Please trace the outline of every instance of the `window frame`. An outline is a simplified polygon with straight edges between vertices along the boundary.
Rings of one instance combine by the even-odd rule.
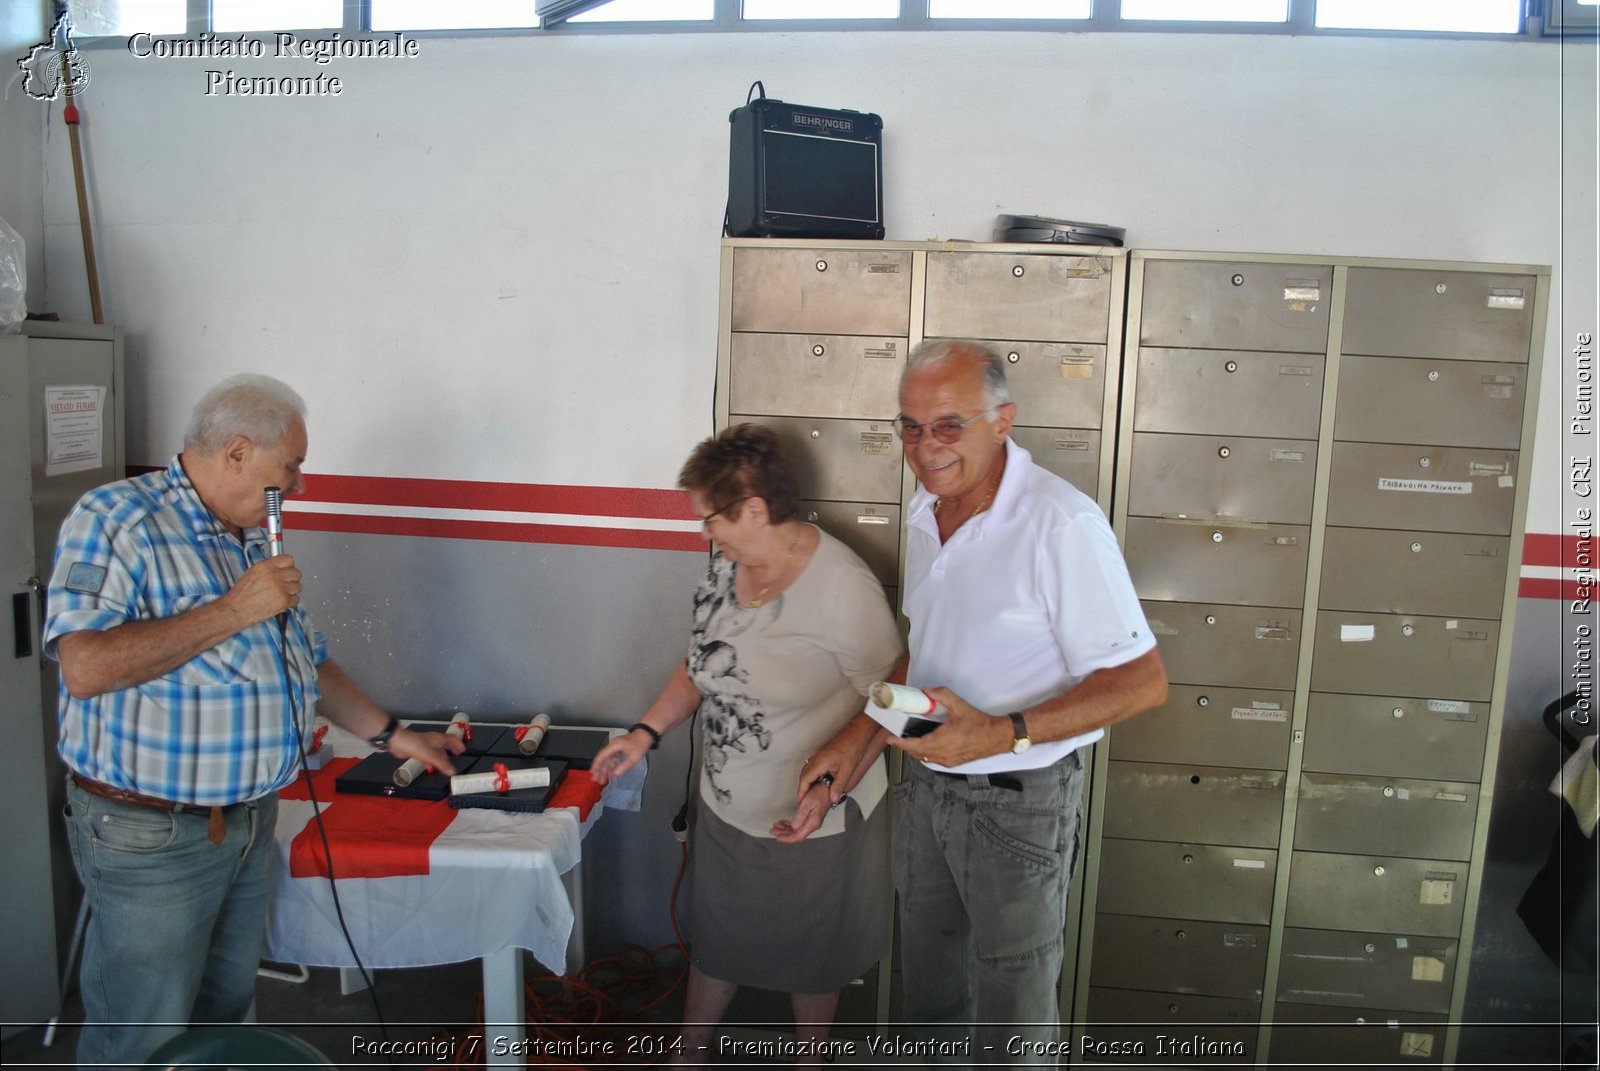
[[[1563,6],[1572,7],[1571,0],[1526,0],[1519,33],[1407,30],[1320,28],[1314,24],[1314,0],[1289,0],[1288,19],[1282,23],[1128,20],[1120,18],[1120,0],[1093,0],[1091,16],[1085,19],[932,19],[928,14],[928,0],[901,0],[901,14],[895,19],[742,20],[739,0],[715,0],[712,20],[679,20],[655,22],[559,22],[543,26],[382,31],[370,30],[370,0],[342,0],[344,19],[341,27],[308,28],[284,27],[245,33],[241,36],[269,38],[275,32],[293,32],[302,36],[339,33],[347,38],[401,32],[418,40],[487,36],[707,33],[722,32],[790,33],[905,30],[943,32],[1150,33],[1275,35],[1393,39],[1509,41],[1558,41],[1567,36],[1597,33],[1593,25],[1561,22]],[[210,31],[209,0],[186,0],[188,30],[186,36]],[[75,43],[89,49],[124,47],[125,36],[75,36]],[[1545,17],[1545,4],[1551,6],[1550,17]]]

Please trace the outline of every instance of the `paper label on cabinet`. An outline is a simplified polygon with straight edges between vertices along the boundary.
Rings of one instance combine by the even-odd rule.
[[[1486,307],[1493,309],[1503,309],[1520,310],[1525,308],[1525,298],[1521,288],[1492,288],[1489,292],[1486,302]]]
[[[1443,960],[1430,955],[1418,955],[1413,957],[1411,977],[1413,981],[1424,982],[1442,982],[1444,978],[1445,965]]]
[[[1431,906],[1444,906],[1453,903],[1453,897],[1455,881],[1451,879],[1433,878],[1425,878],[1421,883],[1419,891],[1419,904]]]
[[[1340,642],[1369,642],[1375,640],[1375,626],[1370,624],[1340,624]]]
[[[1461,494],[1468,495],[1472,493],[1473,488],[1470,482],[1390,478],[1379,477],[1378,482],[1378,490],[1417,493],[1448,494]]]
[[[104,464],[103,441],[106,387],[102,386],[48,386],[44,387],[45,425],[45,475],[50,476],[93,470]]]
[[[1288,712],[1280,708],[1233,707],[1231,711],[1232,720],[1244,720],[1266,722],[1284,722],[1288,720]]]

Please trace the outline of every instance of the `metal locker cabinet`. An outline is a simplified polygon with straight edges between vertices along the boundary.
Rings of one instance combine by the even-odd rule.
[[[1224,436],[1197,436],[1147,432],[1132,436],[1132,488],[1127,510],[1138,516],[1213,518],[1302,525],[1310,520],[1317,452],[1316,441]]]
[[[733,336],[730,375],[730,408],[737,412],[892,420],[898,411],[897,388],[907,349],[905,337],[740,333]]]
[[[1306,772],[1301,777],[1294,843],[1297,849],[1352,854],[1427,856],[1462,860],[1469,859],[1478,799],[1477,783],[1426,781],[1417,779]]]
[[[1101,911],[1184,919],[1265,924],[1270,920],[1272,886],[1276,872],[1277,852],[1269,849],[1107,837],[1102,841],[1103,866],[1098,896]]]
[[[1141,600],[1150,626],[1156,635],[1169,678],[1172,682],[1246,688],[1290,689],[1294,687],[1301,623],[1300,611],[1296,610]]]
[[[1180,1059],[1212,1065],[1248,1066],[1253,1064],[1261,1009],[1259,1000],[1095,987],[1088,994],[1089,1022],[1076,1032],[1074,1053],[1085,1063],[1127,1064],[1132,1060]],[[1200,1055],[1181,1054],[1177,1048],[1198,1038],[1208,1043],[1208,1051]]]
[[[897,502],[899,497],[902,464],[899,445],[890,422],[744,414],[731,414],[730,423],[750,422],[770,427],[783,444],[801,497],[872,502]]]
[[[1100,430],[1021,427],[1013,425],[1011,438],[1030,453],[1035,463],[1066,480],[1089,497],[1099,500],[1102,441]]]
[[[1322,929],[1358,930],[1452,938],[1459,934],[1466,883],[1471,871],[1470,863],[1458,861],[1294,851],[1291,858],[1285,924]]]
[[[1323,353],[1327,344],[1333,268],[1323,265],[1274,263],[1266,261],[1161,260],[1152,258],[1144,262],[1141,314],[1137,333],[1129,332],[1143,346],[1183,347]]]
[[[1361,405],[1341,407],[1335,425],[1335,437],[1342,440],[1517,450],[1525,398],[1526,365],[1515,364],[1352,356],[1341,358],[1340,395],[1362,399]]]
[[[1333,446],[1327,518],[1329,526],[1410,529],[1509,536],[1512,527],[1519,457],[1515,452],[1465,448],[1337,442]]]
[[[1137,430],[1206,435],[1249,435],[1271,438],[1306,439],[1318,435],[1325,362],[1323,354],[1291,354],[1230,350],[1167,349],[1146,346],[1138,350],[1138,393],[1132,422]]]
[[[1129,517],[1124,544],[1126,562],[1141,598],[1226,603],[1256,606],[1297,607],[1303,602],[1309,544],[1308,526],[1261,524],[1196,523],[1165,518]]]
[[[1011,339],[1086,342],[1107,341],[1107,315],[1112,298],[1109,283],[1116,257],[1078,248],[1068,256],[1007,252],[928,252],[927,257],[927,292],[923,331],[927,338]]]
[[[5,986],[0,987],[0,1037],[53,1017],[61,1010],[59,961],[68,943],[79,893],[60,816],[64,801],[65,770],[56,755],[57,669],[41,652],[44,597],[61,522],[84,491],[126,476],[123,347],[120,331],[107,326],[25,321],[19,333],[0,335],[0,561],[12,625],[0,674],[0,722],[12,759],[0,784],[0,807],[7,817],[0,841],[7,873],[0,885],[0,909],[9,927]],[[46,391],[61,387],[103,388],[97,415],[98,436],[84,435],[76,462],[66,463],[52,456]]]
[[[837,502],[801,499],[799,506],[803,518],[833,535],[856,552],[886,586],[898,584],[898,545],[900,522],[900,506],[861,502]]]
[[[1328,527],[1325,534],[1319,605],[1329,609],[1496,619],[1500,616],[1510,558],[1510,540],[1504,537],[1412,531]]]
[[[1278,999],[1299,1003],[1332,1004],[1361,1008],[1382,1007],[1414,1012],[1447,1014],[1455,968],[1457,941],[1417,936],[1288,928],[1284,933],[1282,971]]]
[[[1015,341],[975,338],[969,339],[990,346],[1007,361],[1006,374],[1011,400],[1017,404],[1017,423],[1025,426],[1051,428],[1100,428],[1105,391],[1106,347],[1102,344]],[[946,341],[930,337],[927,341]]]
[[[1171,792],[1129,777],[1124,767],[1225,765],[1284,770],[1285,799],[1265,930],[1269,947],[1263,984],[1262,1059],[1355,1063],[1367,1058],[1449,1063],[1463,1009],[1488,826],[1483,785],[1492,781],[1503,711],[1549,283],[1549,268],[1320,257],[1137,251],[1131,255],[1113,519],[1173,683],[1165,706],[1114,728],[1096,763],[1095,785],[1088,818],[1092,931],[1079,960],[1090,990],[1172,991],[1114,972],[1135,951],[1125,932],[1104,927],[1114,912],[1206,916],[1222,909],[1189,893],[1167,843],[1152,840]],[[1220,516],[1245,532],[1298,525],[1307,535],[1300,591],[1262,553],[1227,562],[1229,526],[1211,548],[1162,532],[1180,521],[1200,530]],[[1303,449],[1304,479],[1272,484],[1269,463],[1237,465],[1244,440]],[[1416,1028],[1380,1032],[1355,1025],[1361,1017],[1422,1019]],[[1267,635],[1282,636],[1283,658],[1263,658]],[[1083,999],[1077,1013],[1091,1020],[1107,1005]],[[1344,957],[1317,975],[1322,954]]]
[[[1106,783],[1107,821],[1104,834],[1108,837],[1262,847],[1277,847],[1285,779],[1282,771],[1121,761],[1112,761]]]
[[[1306,721],[1303,769],[1316,771],[1465,781],[1476,778],[1482,769],[1491,704],[1440,697],[1426,699],[1409,697],[1329,694],[1312,691]]]
[[[1535,325],[1535,297],[1539,281],[1533,274],[1406,268],[1354,267],[1349,272],[1342,350],[1348,354],[1421,357],[1447,359],[1528,362]]]
[[[1096,919],[1096,929],[1109,939],[1096,945],[1095,984],[1120,989],[1134,989],[1255,1000],[1261,997],[1267,938],[1266,927],[1201,921],[1105,914]]]
[[[1275,1022],[1267,1052],[1268,1064],[1325,1064],[1332,1053],[1344,1065],[1375,1064],[1393,1066],[1443,1064],[1448,1036],[1447,1017],[1387,1008],[1355,1009],[1333,1006],[1280,1002],[1274,1010]]]
[[[738,332],[784,332],[908,336],[910,327],[911,255],[908,251],[837,245],[815,248],[789,245],[766,248],[724,245],[732,260],[732,284],[724,306],[731,314],[731,330]]]
[[[1183,761],[1215,766],[1237,765],[1249,768],[1285,769],[1290,740],[1290,720],[1293,708],[1293,692],[1267,689],[1247,689],[1171,684],[1165,705],[1108,729],[1107,749],[1111,759],[1169,763]]]
[[[1486,701],[1492,696],[1500,623],[1494,621],[1324,610],[1317,616],[1311,686],[1322,691],[1400,693],[1415,691],[1427,695],[1450,695],[1460,699]]]

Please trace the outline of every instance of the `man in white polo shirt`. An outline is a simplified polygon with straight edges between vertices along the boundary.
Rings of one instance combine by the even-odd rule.
[[[908,507],[903,609],[910,622],[909,684],[924,688],[948,710],[946,725],[923,737],[887,740],[914,760],[895,795],[894,868],[899,897],[905,1020],[960,1028],[928,1033],[955,1043],[948,1055],[961,1061],[1015,1062],[1014,1041],[1055,1043],[1066,899],[1078,848],[1083,770],[1079,749],[1102,737],[1104,728],[1163,703],[1167,679],[1112,530],[1095,502],[1034,462],[1008,435],[1016,415],[1000,356],[976,342],[926,343],[911,355],[901,382],[897,432],[920,487]],[[842,786],[863,756],[888,736],[863,714],[809,761],[801,776],[802,790],[827,773]]]

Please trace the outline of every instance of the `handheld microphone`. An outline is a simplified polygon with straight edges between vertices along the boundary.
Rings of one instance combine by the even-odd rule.
[[[283,554],[282,516],[282,492],[279,486],[269,486],[264,489],[266,516],[266,529],[269,558]]]

